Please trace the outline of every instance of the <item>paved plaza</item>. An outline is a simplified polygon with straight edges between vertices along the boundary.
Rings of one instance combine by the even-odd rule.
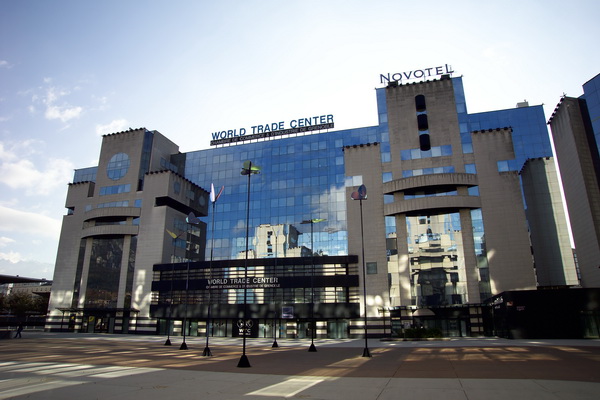
[[[307,352],[311,340],[277,339],[279,347],[272,348],[273,339],[247,339],[246,351],[251,368],[237,368],[242,351],[242,340],[231,338],[210,338],[211,357],[202,357],[206,338],[195,337],[187,338],[188,350],[179,350],[182,337],[171,337],[173,346],[164,346],[165,336],[118,335],[24,332],[22,339],[0,340],[0,399],[144,399],[347,399],[376,400],[421,399],[515,400],[524,399],[600,399],[600,340],[512,340],[493,338],[444,340],[415,342],[368,340],[371,358],[362,357],[365,340],[315,340],[318,352]]]

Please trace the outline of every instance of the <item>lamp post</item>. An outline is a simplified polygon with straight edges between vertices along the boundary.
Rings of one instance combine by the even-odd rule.
[[[275,292],[276,292],[273,288],[273,304],[275,308],[274,318],[273,325],[273,336],[274,342],[273,340],[272,348],[278,348],[279,346],[277,342],[277,331],[279,327],[279,321],[277,313],[277,303],[275,300]],[[274,231],[275,241],[275,271],[277,271],[277,258],[278,244],[277,239],[279,231]]]
[[[302,221],[301,224],[310,224],[311,228],[311,267],[311,296],[310,311],[311,333],[311,344],[308,350],[310,352],[317,352],[314,342],[315,333],[316,329],[314,317],[314,256],[313,229],[314,223],[322,222],[327,219],[315,218],[314,219],[306,220]]]
[[[243,347],[242,354],[238,363],[237,367],[244,368],[251,367],[247,356],[246,355],[246,348],[247,316],[247,282],[248,260],[249,234],[249,223],[250,201],[250,191],[251,175],[260,173],[260,167],[253,165],[251,161],[245,161],[242,166],[241,175],[244,176],[248,176],[247,191],[247,202],[246,225],[245,252],[244,275],[244,306],[242,326]]]
[[[182,330],[183,328],[183,341],[180,347],[180,350],[187,350],[188,348],[186,341],[187,319],[188,309],[188,305],[189,297],[188,299],[189,280],[190,260],[192,249],[192,243],[191,239],[192,233],[192,226],[200,223],[201,221],[195,216],[193,212],[190,212],[186,218],[186,221],[188,225],[188,232],[189,255],[187,259],[187,271],[186,275],[185,296],[184,316]]]
[[[167,329],[168,337],[164,344],[166,346],[171,346],[172,344],[170,340],[171,322],[172,313],[173,293],[174,266],[174,259],[171,259],[171,269],[170,292],[169,308],[168,312],[167,325]],[[176,251],[176,244],[177,240],[180,236],[184,234],[184,231],[178,235],[168,230],[165,231],[171,236],[173,243],[173,257],[175,259]]]
[[[216,202],[221,195],[223,191],[224,187],[222,186],[218,194],[215,194],[214,186],[211,182],[211,187],[210,198],[212,205],[212,227],[210,259],[209,268],[209,277],[208,281],[210,282],[212,275],[213,250],[214,248],[214,233],[215,235],[214,226],[215,210]],[[206,345],[203,351],[203,356],[213,356],[209,346],[209,331],[211,319],[211,308],[212,304],[211,293],[211,289],[207,287],[208,295],[208,308],[207,312],[206,333]]]
[[[364,241],[363,220],[363,216],[362,201],[367,199],[367,190],[365,185],[361,185],[356,192],[351,193],[351,200],[359,200],[360,205],[361,237],[362,259],[363,269],[362,273],[363,277],[363,295],[364,317],[364,330],[365,346],[363,352],[363,357],[371,357],[371,355],[368,346],[368,339],[367,335],[368,331],[367,322],[366,285],[366,271],[365,260]]]

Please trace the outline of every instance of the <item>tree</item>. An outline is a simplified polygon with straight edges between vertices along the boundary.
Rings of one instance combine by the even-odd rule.
[[[4,308],[8,309],[12,314],[18,317],[22,317],[28,314],[47,314],[48,299],[41,296],[32,297],[31,295],[24,293],[13,293],[6,297]]]

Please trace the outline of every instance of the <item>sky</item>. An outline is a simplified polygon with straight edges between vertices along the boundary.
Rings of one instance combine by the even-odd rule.
[[[382,86],[379,75],[449,65],[463,80],[469,113],[511,108],[526,99],[530,105],[544,105],[547,120],[562,95],[577,97],[583,93],[582,85],[600,72],[600,54],[598,50],[600,2],[575,0],[569,2],[549,0],[459,1],[351,0],[257,1],[109,0],[93,1],[0,0],[0,274],[52,279],[68,185],[75,169],[97,165],[102,135],[140,127],[158,131],[179,145],[182,152],[208,148],[213,132],[325,114],[335,115],[335,130],[377,125],[375,89]]]

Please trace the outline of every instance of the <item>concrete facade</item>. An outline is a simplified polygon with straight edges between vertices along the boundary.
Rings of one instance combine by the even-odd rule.
[[[549,122],[552,132],[552,137],[563,182],[566,201],[569,213],[581,279],[582,286],[587,288],[600,287],[600,162],[591,123],[584,100],[570,97],[563,97],[557,106]]]
[[[156,332],[155,323],[150,317],[151,287],[153,276],[152,268],[155,263],[171,262],[176,253],[177,243],[164,233],[168,229],[180,235],[187,231],[186,216],[190,211],[201,217],[207,215],[208,193],[165,166],[175,168],[165,162],[179,148],[159,133],[142,128],[104,136],[98,164],[98,175],[93,182],[75,182],[69,185],[66,206],[69,211],[63,221],[46,329],[51,330],[65,329],[68,323],[73,330],[92,331],[128,332],[133,323],[137,332]],[[201,222],[187,233],[188,240],[184,241],[183,258],[204,259],[206,231],[205,223]]]
[[[532,246],[535,251],[536,275],[538,285],[544,287],[578,286],[579,282],[568,231],[568,224],[562,201],[554,159],[548,158],[528,159],[520,174],[523,184],[527,208],[526,212],[528,221],[531,228],[531,238]]]
[[[437,80],[406,84],[392,83],[376,91],[381,122],[374,127],[263,139],[181,154],[177,145],[159,133],[142,128],[104,136],[96,175],[88,179],[76,178],[69,187],[50,306],[49,330],[70,329],[91,332],[181,333],[186,319],[192,336],[204,334],[235,335],[240,319],[246,319],[247,298],[252,304],[248,313],[254,324],[253,335],[277,335],[276,329],[288,337],[305,337],[315,328],[317,337],[359,337],[366,319],[371,336],[380,336],[413,325],[440,328],[449,336],[483,335],[482,303],[498,293],[548,286],[577,284],[571,250],[565,239],[566,228],[556,195],[558,184],[556,173],[545,161],[529,161],[520,176],[513,164],[545,151],[545,118],[539,118],[539,107],[514,109],[516,125],[470,130],[460,77]],[[211,208],[205,188],[213,184],[226,187],[219,202]],[[499,116],[514,115],[503,109],[487,119],[483,112],[472,119],[480,127],[495,123]],[[248,160],[264,168],[250,179],[240,173],[240,167]],[[368,190],[364,200],[351,200],[361,184]],[[560,246],[554,246],[544,234],[554,231]],[[254,287],[247,289],[248,258]],[[291,317],[278,327],[285,308]],[[195,217],[209,217],[213,218],[187,223]],[[540,178],[548,184],[542,191]],[[216,226],[207,226],[216,217]]]

